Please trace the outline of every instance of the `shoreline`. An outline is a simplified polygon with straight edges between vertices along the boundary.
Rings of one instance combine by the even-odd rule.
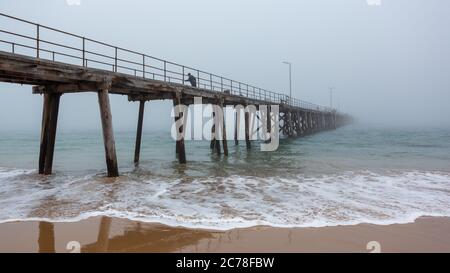
[[[201,229],[195,228],[173,227],[158,223],[148,223],[119,218],[112,218],[103,216],[72,222],[64,222],[20,221],[0,223],[0,252],[59,252],[68,253],[71,249],[76,251],[79,242],[81,252],[238,252],[356,252],[369,253],[372,249],[369,245],[379,245],[381,252],[450,252],[450,217],[439,217],[427,216],[416,219],[413,223],[384,225],[366,224],[339,226],[282,228],[265,226],[258,226],[225,230]],[[71,243],[75,248],[68,247]]]
[[[33,217],[21,219],[12,219],[0,221],[0,226],[4,224],[14,223],[47,222],[55,224],[74,223],[89,221],[93,219],[108,218],[125,221],[150,225],[158,225],[165,226],[169,228],[179,228],[193,230],[201,230],[215,232],[225,232],[240,229],[248,229],[260,227],[283,229],[327,228],[364,225],[385,226],[411,224],[422,218],[450,218],[450,216],[438,214],[431,214],[421,213],[400,219],[382,220],[368,220],[348,221],[340,223],[333,223],[325,222],[318,224],[315,222],[299,225],[280,225],[269,223],[264,223],[263,221],[237,222],[229,221],[209,226],[201,224],[197,224],[192,222],[180,222],[171,218],[163,219],[165,218],[143,219],[127,216],[121,216],[99,213],[95,213],[87,215],[81,215],[76,217],[70,218],[54,219],[37,217]],[[229,223],[234,223],[231,227]]]

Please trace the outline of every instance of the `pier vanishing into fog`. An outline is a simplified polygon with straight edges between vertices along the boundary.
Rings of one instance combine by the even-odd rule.
[[[279,132],[288,137],[296,137],[342,126],[350,122],[352,117],[338,112],[334,109],[320,106],[217,75],[91,39],[0,13],[0,18],[8,22],[9,29],[4,29],[7,24],[0,26],[0,82],[33,85],[33,94],[44,94],[39,162],[39,174],[51,174],[60,101],[61,95],[68,93],[97,92],[101,117],[107,169],[108,176],[119,176],[112,122],[112,115],[109,100],[109,94],[127,95],[130,102],[138,102],[139,108],[134,163],[139,162],[141,140],[145,102],[152,100],[172,100],[174,105],[194,105],[194,98],[202,98],[203,103],[216,105],[222,108],[229,106],[243,106],[246,147],[251,148],[251,135],[256,133],[252,121],[258,119],[268,125],[262,127],[269,132],[277,123]],[[228,155],[228,145],[224,121],[217,123],[215,118],[212,130],[213,139],[216,131],[222,131],[222,136],[211,140],[210,147],[219,154]],[[187,112],[180,112],[175,119],[180,124],[176,146],[176,153],[180,164],[186,163],[184,135],[187,119]],[[272,107],[278,106],[279,114],[262,115],[259,107]],[[234,141],[238,145],[239,119],[240,111],[236,112]],[[185,81],[188,72],[196,79],[196,87]],[[257,112],[249,111],[247,106],[254,106]],[[214,128],[220,125],[224,128]]]

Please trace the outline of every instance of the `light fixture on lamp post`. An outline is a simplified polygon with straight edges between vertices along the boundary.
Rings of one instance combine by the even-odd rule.
[[[292,64],[290,62],[284,61],[283,62],[283,63],[289,65],[289,97],[291,100],[292,96]]]
[[[333,106],[333,97],[332,99],[333,94],[333,90],[337,89],[334,87],[329,87],[330,93],[330,107],[332,110]]]

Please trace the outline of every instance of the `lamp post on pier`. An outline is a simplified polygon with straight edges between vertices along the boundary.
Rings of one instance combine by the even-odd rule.
[[[284,61],[283,62],[283,63],[289,65],[289,100],[293,99],[292,98],[292,64],[290,62]]]

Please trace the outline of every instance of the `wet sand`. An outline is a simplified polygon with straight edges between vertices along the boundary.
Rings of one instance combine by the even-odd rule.
[[[424,217],[417,219],[414,223],[386,225],[379,225],[363,224],[352,226],[346,226],[311,228],[290,228],[256,227],[223,231],[206,230],[169,227],[161,224],[145,223],[122,219],[103,217],[97,217],[71,223],[25,222],[14,222],[0,224],[0,252],[71,252],[67,248],[78,251],[77,246],[79,242],[81,252],[369,252],[368,243],[372,241],[378,242],[382,252],[450,252],[450,218],[444,217]],[[378,243],[372,243],[376,248]]]

